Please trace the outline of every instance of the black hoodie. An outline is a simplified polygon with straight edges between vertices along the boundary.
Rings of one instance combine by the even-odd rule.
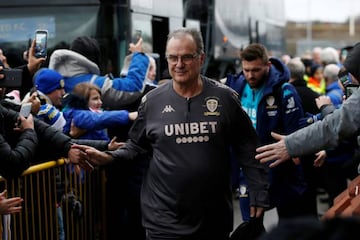
[[[360,81],[360,42],[359,42],[355,44],[353,48],[345,59],[344,66],[347,70],[349,72],[359,81]]]

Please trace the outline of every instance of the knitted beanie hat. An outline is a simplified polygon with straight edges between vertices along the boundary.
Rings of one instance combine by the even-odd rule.
[[[60,74],[56,71],[51,69],[46,68],[42,68],[44,69],[41,69],[35,74],[34,79],[35,85],[37,89],[38,90],[45,94],[51,93],[57,89],[65,88],[64,87],[64,81],[62,75]]]

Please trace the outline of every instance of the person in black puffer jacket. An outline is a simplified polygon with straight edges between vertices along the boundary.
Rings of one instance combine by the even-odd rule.
[[[27,119],[23,118],[23,116],[20,120],[19,128],[15,129],[14,130],[15,126],[18,122],[18,115],[15,111],[10,111],[1,105],[0,106],[0,152],[1,156],[0,165],[0,175],[7,179],[10,178],[19,176],[22,172],[30,166],[31,159],[35,158],[35,154],[38,143],[38,138],[36,133],[34,129],[34,125],[32,116]]]
[[[18,111],[20,106],[16,105],[5,100],[2,100],[0,106],[0,155],[2,156],[0,162],[0,175],[7,179],[20,176],[23,171],[27,169],[30,165],[56,159],[63,157],[67,157],[73,143],[84,143],[82,144],[93,146],[98,149],[107,150],[108,145],[108,141],[88,140],[76,140],[71,138],[42,121],[35,118],[33,120],[33,129],[30,128],[19,131],[14,130],[14,127],[18,121],[19,115]],[[22,122],[30,120],[22,118]]]

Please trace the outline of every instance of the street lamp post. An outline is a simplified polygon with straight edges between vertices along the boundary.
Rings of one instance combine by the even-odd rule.
[[[308,9],[307,14],[308,18],[306,30],[306,36],[308,49],[311,50],[312,46],[312,27],[311,10],[311,0],[308,0],[307,3],[308,8],[306,9]]]

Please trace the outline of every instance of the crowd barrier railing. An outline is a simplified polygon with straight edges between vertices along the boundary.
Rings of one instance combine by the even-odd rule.
[[[21,213],[7,215],[3,215],[1,219],[1,240],[15,240],[32,239],[43,240],[54,239],[79,240],[106,239],[105,196],[105,187],[106,181],[104,169],[96,169],[92,172],[88,172],[78,169],[72,165],[66,165],[64,159],[60,159],[32,166],[23,173],[20,177],[13,179],[5,179],[0,177],[0,190],[7,189],[8,193],[8,197],[19,196],[24,199]]]

